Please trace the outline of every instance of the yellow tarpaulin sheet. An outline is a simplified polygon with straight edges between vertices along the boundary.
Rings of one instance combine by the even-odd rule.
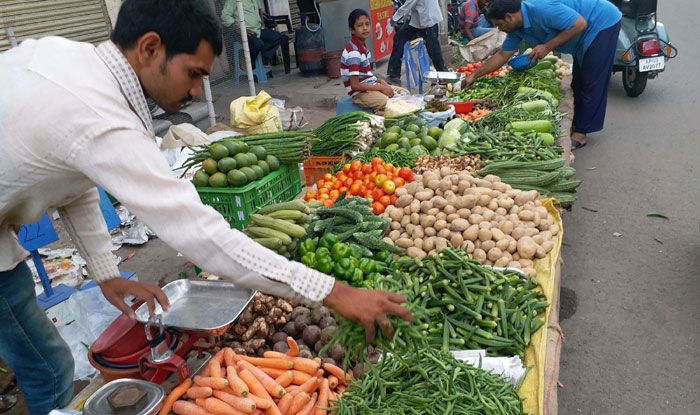
[[[532,335],[530,344],[525,351],[525,365],[529,370],[518,393],[524,400],[524,408],[526,413],[534,415],[542,415],[544,411],[545,373],[549,319],[552,304],[554,300],[555,290],[555,270],[560,257],[563,237],[563,228],[562,219],[554,199],[543,200],[543,204],[549,211],[554,223],[558,224],[560,231],[554,240],[555,246],[546,257],[535,262],[535,267],[537,271],[536,279],[541,286],[546,297],[550,304],[545,315],[545,323],[542,328]]]

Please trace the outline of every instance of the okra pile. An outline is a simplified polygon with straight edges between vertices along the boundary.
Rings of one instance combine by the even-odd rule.
[[[434,349],[427,349],[410,353],[385,355],[377,364],[370,367],[368,371],[361,379],[351,383],[337,404],[337,415],[376,414],[398,415],[405,414],[498,414],[507,415],[523,413],[522,402],[513,386],[507,384],[503,378],[455,359],[450,355]]]
[[[389,287],[401,287],[420,314],[416,316],[421,323],[418,328],[431,347],[437,347],[443,350],[486,349],[489,355],[502,356],[523,355],[532,335],[545,323],[543,314],[549,305],[537,282],[514,271],[497,271],[469,258],[464,251],[448,247],[439,253],[420,259],[404,259],[399,261],[399,270],[386,282]]]

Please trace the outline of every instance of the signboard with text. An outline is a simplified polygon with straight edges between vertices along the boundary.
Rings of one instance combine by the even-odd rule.
[[[370,0],[370,15],[372,27],[373,45],[373,61],[378,61],[390,55],[392,50],[394,33],[395,29],[391,26],[390,21],[393,14],[393,5],[391,0]]]

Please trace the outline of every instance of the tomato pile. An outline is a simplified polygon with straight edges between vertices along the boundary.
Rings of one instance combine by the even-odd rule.
[[[465,74],[466,76],[470,75],[475,72],[483,66],[482,62],[474,62],[476,63],[471,63],[456,69],[456,72]],[[507,67],[502,67],[495,71],[490,73],[486,76],[492,77],[499,76],[508,72]]]
[[[305,201],[318,200],[323,202],[324,206],[332,207],[342,192],[347,192],[347,196],[358,196],[372,200],[372,209],[375,214],[382,214],[388,205],[393,205],[396,200],[395,189],[413,181],[413,171],[406,167],[395,167],[390,163],[386,163],[380,158],[374,157],[370,163],[363,164],[358,160],[354,160],[350,163],[345,164],[342,169],[334,175],[328,173],[316,183],[317,190],[308,190],[305,195]]]

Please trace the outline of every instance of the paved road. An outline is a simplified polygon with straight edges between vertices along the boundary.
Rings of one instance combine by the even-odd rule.
[[[680,55],[658,79],[649,82],[647,89],[638,99],[625,97],[620,74],[614,76],[610,93],[606,129],[593,137],[587,147],[576,152],[575,167],[584,183],[580,190],[580,200],[571,213],[565,216],[564,274],[562,281],[562,325],[566,339],[561,358],[559,404],[560,414],[700,414],[700,365],[698,344],[700,331],[700,228],[700,121],[700,83],[697,77],[700,60],[696,19],[700,14],[700,3],[694,0],[659,1],[659,17],[668,27],[672,41],[680,48]],[[670,221],[645,217],[649,211],[664,212]]]

